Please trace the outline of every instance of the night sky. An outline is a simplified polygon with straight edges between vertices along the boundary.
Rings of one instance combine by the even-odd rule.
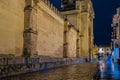
[[[94,12],[95,12],[94,27],[94,43],[97,45],[109,45],[109,44],[111,40],[111,34],[112,28],[111,30],[112,17],[116,12],[116,8],[120,7],[120,0],[92,0],[93,4]],[[61,1],[62,0],[50,0],[53,4],[55,6],[59,9],[60,9]]]

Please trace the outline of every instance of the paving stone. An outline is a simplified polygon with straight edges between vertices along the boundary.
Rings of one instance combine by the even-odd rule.
[[[60,68],[56,68],[51,70],[40,72],[26,74],[17,76],[11,77],[4,79],[1,80],[92,80],[92,78],[97,67],[97,64],[95,63],[80,63],[80,64],[65,66]]]

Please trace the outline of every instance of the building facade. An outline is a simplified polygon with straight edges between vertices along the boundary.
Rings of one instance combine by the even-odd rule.
[[[113,17],[112,27],[113,29],[112,36],[112,40],[113,44],[112,42],[113,46],[114,58],[116,62],[116,59],[118,59],[120,55],[119,56],[120,50],[120,8],[117,8],[116,13]]]
[[[92,0],[62,0],[62,4],[61,13],[64,17],[67,17],[68,21],[72,24],[78,29],[77,36],[77,52],[78,56],[85,57],[89,55],[92,55],[93,51],[93,26],[94,12],[93,7],[91,1]]]
[[[92,5],[91,0],[81,0],[83,1],[75,0],[63,0],[62,3],[63,4],[60,13],[49,1],[49,0],[11,0],[12,1],[6,0],[1,0],[0,3],[0,18],[1,16],[0,23],[1,24],[0,31],[0,38],[1,36],[0,43],[0,55],[3,55],[12,54],[16,56],[40,56],[61,57],[85,57],[92,53],[93,43],[93,23],[94,13]]]

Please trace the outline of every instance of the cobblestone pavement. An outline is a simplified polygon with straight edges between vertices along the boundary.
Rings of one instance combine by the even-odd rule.
[[[0,79],[3,80],[92,80],[93,76],[94,73],[97,67],[96,63],[80,63],[80,64],[65,66],[60,68],[56,68],[51,70],[39,72],[26,74],[12,77],[9,77],[5,79]]]

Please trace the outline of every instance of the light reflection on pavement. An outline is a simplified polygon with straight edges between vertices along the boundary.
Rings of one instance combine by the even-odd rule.
[[[99,61],[100,77],[101,77],[100,80],[120,80],[120,65],[116,64],[118,63],[115,63],[111,62],[113,63],[108,63],[103,61]]]
[[[28,74],[30,73],[22,75],[21,75],[10,77],[4,79],[0,79],[1,80],[92,80],[95,70],[97,66],[97,64],[95,63],[83,62],[83,63],[72,65],[62,67],[53,69],[48,71],[39,72]]]

